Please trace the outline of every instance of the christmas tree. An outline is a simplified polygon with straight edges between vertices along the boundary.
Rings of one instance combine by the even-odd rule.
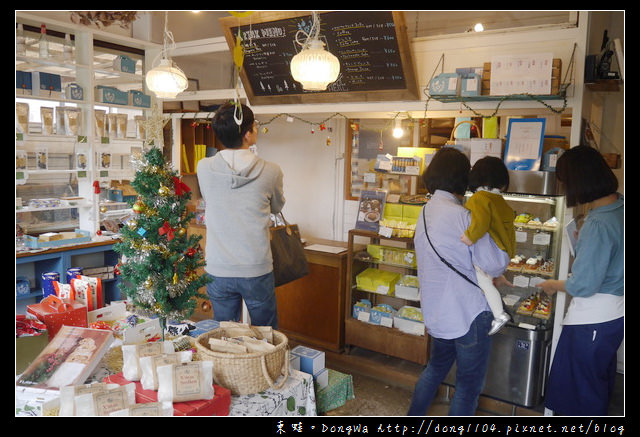
[[[197,297],[208,298],[197,290],[210,281],[207,275],[200,275],[195,271],[204,264],[203,254],[199,246],[200,235],[187,235],[187,226],[195,214],[187,211],[187,204],[191,197],[190,189],[165,160],[160,149],[152,145],[143,155],[131,158],[136,172],[132,185],[138,195],[132,206],[135,215],[121,230],[121,241],[113,248],[122,256],[118,268],[121,279],[120,289],[136,307],[159,316],[163,331],[167,320],[182,320],[189,317],[195,308]]]

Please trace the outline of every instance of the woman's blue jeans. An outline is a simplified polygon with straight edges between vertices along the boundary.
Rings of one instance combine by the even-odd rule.
[[[212,276],[212,281],[207,284],[207,293],[212,303],[215,321],[239,321],[241,317],[242,301],[246,304],[251,320],[251,324],[257,326],[271,326],[276,330],[278,326],[277,305],[273,272],[261,276],[250,278]]]
[[[491,345],[491,338],[488,334],[493,316],[491,312],[486,311],[479,314],[472,323],[469,330],[464,336],[454,339],[447,340],[432,337],[432,346],[429,362],[417,381],[408,415],[413,416],[420,416],[425,415],[435,396],[439,387],[447,375],[455,360],[457,368],[456,375],[455,392],[450,403],[449,416],[473,416],[477,407],[478,399],[484,385]]]

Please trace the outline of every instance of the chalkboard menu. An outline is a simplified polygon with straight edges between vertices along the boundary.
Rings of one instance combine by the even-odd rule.
[[[280,11],[276,12],[257,12],[245,18],[227,17],[220,19],[231,50],[235,47],[237,37],[240,36],[244,49],[244,56],[241,78],[251,104],[301,103],[392,100],[414,100],[419,98],[415,76],[411,59],[403,13],[394,11],[340,11],[320,13],[320,38],[325,44],[325,48],[340,60],[340,76],[324,91],[307,91],[291,77],[290,60],[301,49],[295,38],[299,29],[308,32],[312,22],[311,12]],[[299,40],[303,41],[305,36],[301,35]]]

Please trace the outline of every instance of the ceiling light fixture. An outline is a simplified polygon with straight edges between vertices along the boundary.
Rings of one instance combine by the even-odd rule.
[[[187,79],[184,73],[171,59],[168,52],[173,49],[175,45],[172,34],[168,30],[168,11],[165,11],[164,38],[162,52],[154,59],[153,66],[158,57],[162,57],[159,64],[154,68],[147,72],[145,82],[148,89],[154,93],[160,99],[174,98],[188,87]]]
[[[295,41],[302,47],[301,51],[292,58],[290,66],[291,72],[293,79],[301,83],[304,90],[317,91],[321,91],[326,90],[327,86],[338,78],[340,71],[340,64],[338,58],[323,48],[326,44],[319,39],[320,25],[320,21],[317,13],[313,10],[312,15],[312,24],[308,34],[300,29],[296,34]],[[307,36],[303,44],[298,40],[298,36],[301,32]]]

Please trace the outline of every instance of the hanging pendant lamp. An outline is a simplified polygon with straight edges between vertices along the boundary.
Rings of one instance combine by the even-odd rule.
[[[163,99],[174,98],[186,89],[188,85],[187,79],[184,73],[171,59],[168,53],[174,46],[173,36],[168,30],[168,11],[165,11],[165,18],[163,47],[160,55],[162,58],[157,66],[147,72],[145,80],[147,88],[155,94],[159,98]]]
[[[307,34],[300,30],[296,35],[296,42],[303,47],[301,51],[292,58],[290,66],[291,72],[293,79],[301,83],[304,90],[315,91],[321,91],[326,90],[327,86],[338,78],[340,71],[340,64],[338,58],[324,48],[325,45],[319,38],[320,25],[317,13],[313,12],[313,21],[310,32]],[[298,33],[304,33],[307,37],[304,43],[298,42]]]

